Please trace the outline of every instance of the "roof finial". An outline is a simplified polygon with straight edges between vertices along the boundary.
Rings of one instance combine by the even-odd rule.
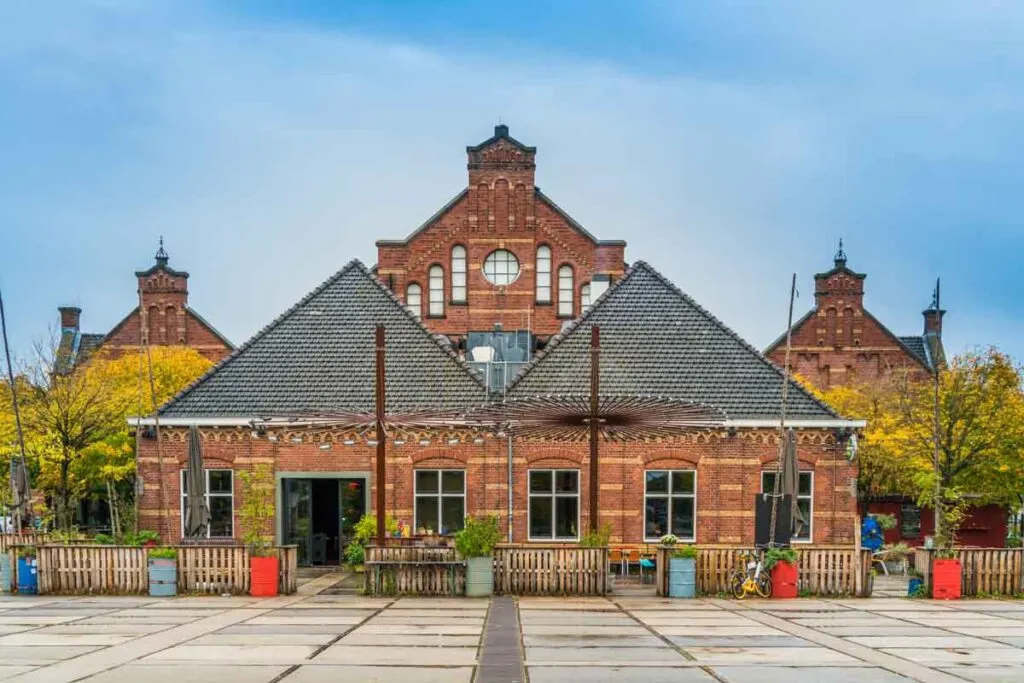
[[[163,238],[161,234],[159,241],[159,246],[158,250],[155,255],[155,258],[158,264],[162,265],[166,265],[169,258],[167,253],[164,248]]]
[[[940,279],[937,278],[934,291],[931,305],[930,310],[936,311],[940,310]]]
[[[835,253],[834,260],[836,266],[839,267],[845,266],[847,261],[847,257],[844,251],[843,246],[843,240],[844,239],[840,238],[837,252]]]

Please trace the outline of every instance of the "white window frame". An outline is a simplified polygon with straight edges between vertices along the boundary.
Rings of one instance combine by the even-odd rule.
[[[570,318],[574,316],[574,273],[571,265],[565,264],[558,268],[558,291],[557,314],[559,317]]]
[[[528,540],[532,542],[571,542],[579,540],[581,517],[581,483],[580,470],[571,468],[535,468],[527,470],[527,524]],[[572,537],[565,536],[561,537],[555,535],[558,524],[556,519],[557,507],[555,503],[558,498],[575,498],[577,503],[576,527],[576,535]],[[535,497],[549,499],[552,505],[551,518],[552,523],[551,536],[547,537],[536,537],[532,535],[532,505],[530,504]],[[542,493],[534,493],[530,488],[530,475],[535,472],[550,472],[552,476],[552,487],[550,491]],[[558,473],[573,472],[576,476],[576,493],[559,493],[555,491],[555,485]]]
[[[452,247],[451,258],[451,299],[452,303],[466,303],[467,299],[467,250],[465,246],[461,245],[456,245]]]
[[[413,531],[418,530],[421,526],[417,511],[417,499],[421,497],[428,498],[436,498],[438,506],[438,512],[437,527],[432,529],[437,535],[441,535],[440,523],[443,521],[442,504],[444,498],[461,498],[463,502],[463,526],[467,515],[466,491],[467,487],[467,477],[465,469],[447,468],[440,469],[432,468],[418,468],[413,470],[413,486],[414,490],[413,511]],[[435,472],[438,476],[438,493],[419,493],[417,481],[419,472]],[[463,485],[461,494],[443,493],[442,478],[445,472],[456,472],[462,474]]]
[[[644,481],[644,497],[642,515],[642,519],[644,538],[648,542],[660,540],[660,537],[647,537],[647,504],[648,498],[659,498],[668,500],[668,514],[666,534],[675,534],[680,541],[689,542],[696,542],[696,536],[698,525],[697,495],[698,489],[698,474],[696,469],[649,469],[643,471]],[[684,537],[679,535],[672,527],[673,513],[673,498],[691,498],[693,502],[693,535]],[[692,493],[677,494],[672,491],[672,474],[685,472],[693,473],[694,488]],[[649,494],[647,488],[647,476],[648,472],[664,472],[668,474],[668,491],[664,493],[657,493]]]
[[[487,255],[482,266],[482,271],[486,280],[492,285],[502,287],[511,285],[518,280],[522,273],[522,265],[517,255],[510,250],[502,248],[494,250]],[[504,266],[504,270],[501,274],[495,271],[493,279],[488,273],[488,263],[499,264],[495,257],[499,254],[507,255],[501,262]],[[514,262],[516,267],[514,278],[510,274],[509,265]],[[499,274],[507,278],[507,282],[498,282]]]
[[[802,499],[810,501],[809,509],[808,530],[808,538],[791,538],[791,543],[804,544],[808,544],[813,543],[814,535],[814,525],[813,521],[814,515],[814,472],[810,470],[800,470],[798,473],[798,492],[799,490],[799,477],[805,475],[810,477],[810,495],[797,495],[798,501]],[[775,471],[765,470],[761,472],[761,493],[773,493],[773,491],[765,491],[765,475],[776,475]]]
[[[406,304],[410,311],[418,318],[422,318],[422,288],[419,284],[414,282],[407,285],[406,290]],[[415,296],[415,304],[413,300]]]
[[[206,481],[206,487],[205,500],[207,509],[212,511],[210,504],[210,497],[224,498],[231,497],[231,536],[211,536],[211,525],[207,524],[206,538],[234,538],[236,532],[234,517],[235,512],[234,497],[234,488],[235,482],[233,470],[228,468],[213,468],[204,470]],[[231,493],[210,493],[210,475],[212,471],[219,472],[229,472],[231,476]],[[187,495],[186,490],[186,482],[187,470],[180,470],[179,488],[180,520],[181,536],[185,537],[185,517]]]
[[[550,247],[546,245],[542,245],[537,248],[536,255],[536,265],[535,274],[536,278],[535,289],[535,297],[537,303],[548,304],[552,303],[552,284],[551,280],[552,272],[552,252]]]
[[[585,310],[592,305],[591,296],[591,283],[588,282],[582,285],[580,290],[581,300],[581,311]]]
[[[445,304],[444,299],[444,270],[442,266],[438,264],[434,264],[428,268],[428,315],[431,317],[443,317]]]

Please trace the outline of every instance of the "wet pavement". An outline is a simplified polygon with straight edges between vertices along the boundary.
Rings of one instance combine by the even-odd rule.
[[[172,683],[371,681],[382,683],[481,683],[526,681],[533,683],[664,682],[786,683],[1024,682],[1024,601],[966,600],[946,603],[900,599],[755,601],[742,603],[718,599],[674,601],[637,597],[604,599],[534,598],[484,600],[413,598],[389,599],[320,594],[269,599],[204,597],[153,599],[137,597],[0,597],[0,680],[49,682],[76,681]]]

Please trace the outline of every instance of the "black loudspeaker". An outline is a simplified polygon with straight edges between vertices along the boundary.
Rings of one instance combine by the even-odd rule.
[[[773,497],[758,493],[755,497],[755,546],[767,546],[769,543]],[[791,538],[791,496],[786,495],[778,498],[778,504],[776,516],[776,530],[774,542],[775,546],[789,546]]]

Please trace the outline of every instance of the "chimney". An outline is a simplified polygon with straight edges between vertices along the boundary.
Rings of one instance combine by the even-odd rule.
[[[940,281],[937,279],[933,295],[932,302],[928,309],[924,310],[922,313],[924,320],[924,336],[933,335],[938,338],[941,338],[942,319],[947,311],[941,309],[940,296]]]
[[[80,326],[80,320],[81,308],[65,306],[57,308],[60,314],[61,329],[78,331]]]

